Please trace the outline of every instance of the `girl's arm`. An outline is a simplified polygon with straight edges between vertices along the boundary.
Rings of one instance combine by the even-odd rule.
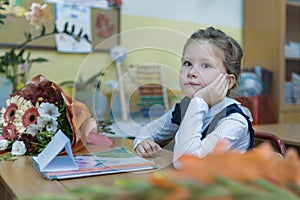
[[[134,151],[142,155],[143,156],[153,156],[157,154],[155,151],[159,151],[161,150],[160,146],[164,146],[174,138],[174,136],[178,129],[178,125],[172,123],[171,121],[173,109],[169,111],[161,117],[149,123],[140,129],[134,141],[134,148],[133,146]]]

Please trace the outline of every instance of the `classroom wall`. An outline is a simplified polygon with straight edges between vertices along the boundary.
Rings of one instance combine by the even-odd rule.
[[[125,0],[122,9],[122,28],[123,34],[121,35],[122,43],[128,50],[128,56],[123,65],[135,65],[151,63],[157,63],[162,64],[166,75],[165,79],[167,86],[175,90],[179,90],[178,81],[178,73],[180,65],[182,46],[191,33],[200,28],[205,28],[209,26],[214,26],[223,30],[242,43],[242,31],[243,23],[242,14],[243,0],[213,0],[209,1],[205,0],[187,0],[189,1],[180,0],[175,2],[168,0]]]
[[[177,81],[180,57],[182,47],[185,40],[193,31],[199,28],[204,28],[208,26],[214,26],[223,30],[235,38],[241,43],[242,39],[242,6],[243,0],[179,0],[175,2],[170,0],[123,0],[121,12],[121,44],[127,49],[128,53],[127,57],[123,64],[124,71],[128,71],[129,65],[138,65],[150,63],[155,63],[162,64],[166,70],[166,75],[165,80],[168,86],[178,90],[178,85]],[[103,83],[111,79],[116,80],[116,74],[108,53],[102,53],[96,52],[89,54],[69,54],[46,50],[32,50],[32,58],[42,56],[48,58],[50,62],[39,64],[35,64],[32,68],[30,75],[32,77],[37,74],[43,74],[48,78],[58,83],[67,80],[76,80],[81,73],[85,78],[106,67],[106,74],[103,78]],[[4,49],[0,49],[1,54]]]

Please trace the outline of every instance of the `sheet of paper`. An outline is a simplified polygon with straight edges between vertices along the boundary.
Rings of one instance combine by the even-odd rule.
[[[56,11],[56,23],[58,30],[63,30],[67,21],[68,23],[68,31],[71,32],[73,25],[75,28],[74,35],[77,35],[82,28],[82,33],[88,35],[89,40],[92,40],[91,35],[91,11],[90,7],[85,6],[71,5],[58,3],[55,7]],[[84,39],[79,40],[75,40],[73,37],[66,34],[56,34],[56,46],[58,52],[73,53],[88,53],[92,51],[92,44]]]
[[[61,130],[59,130],[52,139],[50,143],[47,146],[37,157],[33,157],[33,158],[39,166],[40,172],[55,171],[78,170],[78,167],[75,161],[74,156],[71,149],[70,141]],[[58,155],[64,148],[67,153],[67,156],[58,156]]]
[[[45,0],[45,2],[52,3],[63,3],[67,4],[82,5],[97,8],[106,9],[110,9],[109,5],[107,0]]]

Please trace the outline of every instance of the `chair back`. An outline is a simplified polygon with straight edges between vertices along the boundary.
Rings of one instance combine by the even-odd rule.
[[[277,149],[276,150],[283,156],[284,156],[286,151],[286,147],[285,145],[279,137],[271,133],[259,131],[255,131],[254,133],[256,142],[257,141],[267,141],[274,145]]]

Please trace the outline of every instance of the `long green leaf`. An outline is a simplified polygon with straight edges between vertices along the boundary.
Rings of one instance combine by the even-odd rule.
[[[67,32],[69,23],[67,21],[64,26],[63,32]]]
[[[39,63],[44,62],[48,62],[49,60],[45,58],[34,58],[36,59],[31,59],[31,62],[38,62]]]
[[[72,25],[71,28],[71,34],[74,34],[75,30],[75,25]]]
[[[46,32],[46,28],[43,24],[42,26],[40,34],[40,36],[44,36]]]
[[[77,37],[79,37],[80,38],[83,32],[83,28],[82,27],[77,35]]]

